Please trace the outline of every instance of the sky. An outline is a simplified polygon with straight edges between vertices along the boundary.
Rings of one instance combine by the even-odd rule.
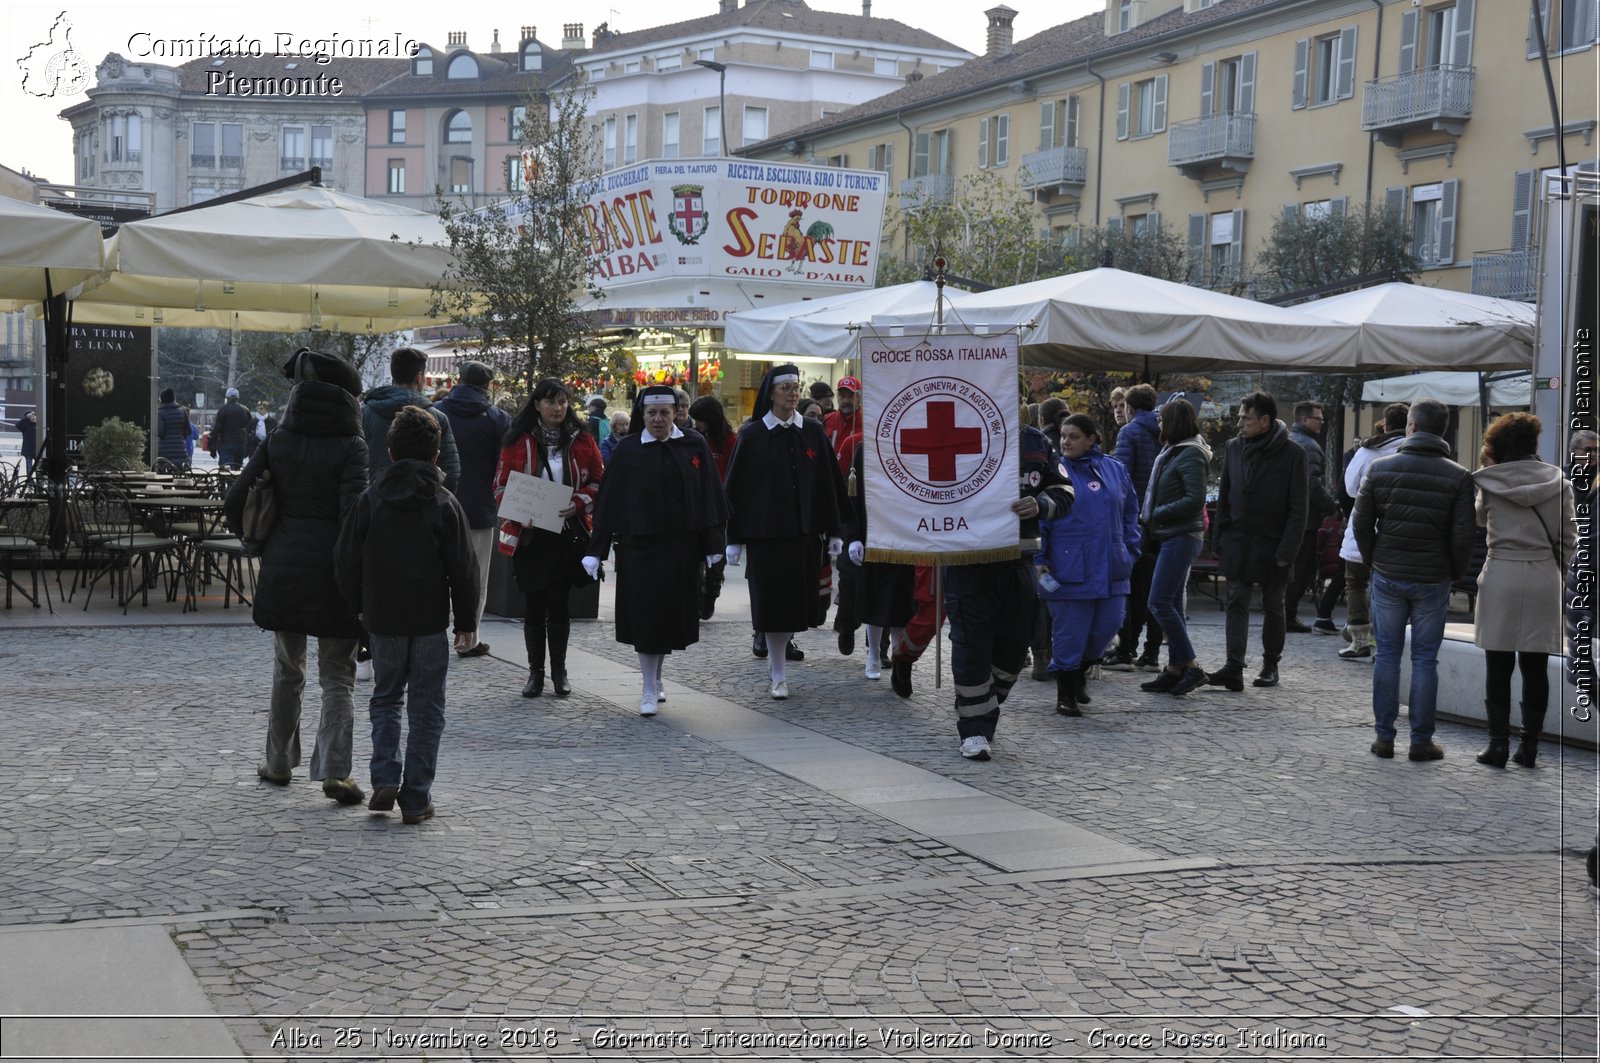
[[[524,9],[476,0],[447,4],[392,0],[361,14],[362,5],[287,6],[219,0],[191,4],[87,3],[39,5],[20,0],[0,11],[0,126],[5,132],[0,164],[62,184],[72,181],[70,124],[58,117],[60,111],[88,98],[82,92],[59,88],[54,96],[38,96],[24,88],[24,68],[38,70],[42,61],[62,51],[60,23],[92,80],[94,68],[113,50],[134,61],[145,57],[134,53],[146,39],[248,38],[260,40],[269,51],[280,33],[297,40],[407,37],[443,47],[450,31],[466,31],[469,47],[485,52],[496,28],[504,48],[514,47],[521,24],[534,23],[544,44],[559,45],[562,22],[584,17],[586,32],[603,20],[614,29],[630,31],[716,13],[716,0],[603,0],[577,17],[570,8],[550,6]],[[977,54],[983,52],[988,2],[967,5],[918,3],[914,0],[873,0],[872,14],[922,28]],[[1019,13],[1013,25],[1017,40],[1103,7],[1104,0],[1010,0]],[[808,0],[813,8],[860,13],[860,0]],[[176,61],[151,57],[151,61],[176,65]],[[27,88],[39,88],[42,80],[36,77]]]

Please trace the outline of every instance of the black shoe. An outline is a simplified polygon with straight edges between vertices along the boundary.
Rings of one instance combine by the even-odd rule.
[[[855,630],[845,629],[838,630],[838,649],[841,654],[847,656],[852,655],[855,647]]]
[[[545,675],[542,670],[530,669],[529,676],[522,691],[522,697],[527,698],[535,698],[541,696],[544,686]]]
[[[490,652],[490,648],[489,644],[480,641],[473,647],[465,651],[458,652],[458,657],[462,658],[477,657],[486,655]]]
[[[556,696],[565,697],[571,694],[571,688],[565,668],[556,668],[552,666],[551,675],[552,687]]]
[[[1078,668],[1069,673],[1072,678],[1075,700],[1082,705],[1087,705],[1092,702],[1087,690],[1087,680],[1088,664],[1081,664]]]
[[[1244,688],[1242,669],[1232,666],[1227,666],[1217,672],[1209,673],[1204,680],[1208,685],[1219,686],[1233,692],[1241,692]]]
[[[1509,739],[1505,737],[1490,738],[1488,747],[1475,758],[1478,763],[1497,768],[1505,768],[1509,755]]]
[[[1147,692],[1169,692],[1176,686],[1182,677],[1179,673],[1163,670],[1157,678],[1141,684],[1140,689]]]
[[[1207,682],[1207,673],[1197,666],[1188,667],[1169,692],[1174,696],[1183,696]]]
[[[1522,767],[1535,768],[1538,749],[1538,741],[1525,738],[1519,741],[1516,751],[1512,754],[1510,759]]]
[[[1312,632],[1321,635],[1335,635],[1339,634],[1339,628],[1335,625],[1331,619],[1323,618],[1317,618],[1311,626]]]
[[[1264,665],[1259,674],[1252,682],[1252,686],[1260,688],[1276,687],[1280,681],[1276,665]]]
[[[1444,751],[1437,745],[1431,741],[1421,744],[1413,743],[1410,747],[1408,753],[1408,759],[1415,762],[1439,760],[1444,758]]]
[[[1160,670],[1159,649],[1147,649],[1135,660],[1135,666],[1138,670],[1147,671]]]
[[[751,650],[753,656],[759,659],[766,659],[768,655],[768,651],[765,638],[765,634],[761,632],[756,632],[753,636]]]
[[[1104,667],[1109,670],[1128,672],[1134,671],[1135,665],[1135,658],[1133,653],[1126,651],[1119,651],[1110,656],[1104,663]]]
[[[435,816],[435,806],[430,802],[425,808],[414,812],[408,812],[402,811],[402,823],[409,825],[417,825]]]
[[[1057,695],[1055,710],[1060,715],[1074,717],[1082,717],[1075,690],[1077,670],[1056,672],[1055,676]]]
[[[908,698],[913,694],[912,679],[912,661],[896,659],[892,662],[891,671],[891,688],[895,694],[903,698]]]
[[[367,806],[370,811],[385,812],[393,809],[400,790],[399,786],[380,786],[375,787]]]
[[[1370,745],[1370,751],[1375,755],[1384,759],[1391,759],[1394,754],[1394,744],[1392,739],[1377,739]]]
[[[1294,617],[1286,618],[1285,625],[1285,631],[1292,633],[1310,633],[1313,628]]]
[[[804,651],[799,647],[792,637],[785,647],[785,659],[792,662],[799,661],[803,661],[805,657]]]

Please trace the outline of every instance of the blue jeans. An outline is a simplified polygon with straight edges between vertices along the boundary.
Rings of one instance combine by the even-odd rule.
[[[398,636],[370,635],[375,687],[369,706],[372,729],[371,781],[374,788],[399,786],[398,802],[403,813],[417,813],[428,807],[444,720],[446,679],[451,645],[447,631],[423,636]],[[403,768],[398,755],[401,704],[404,702],[408,730]]]
[[[1373,569],[1370,580],[1370,609],[1374,640],[1373,711],[1377,738],[1392,741],[1396,736],[1395,722],[1398,714],[1400,659],[1408,623],[1411,629],[1411,674],[1408,708],[1412,745],[1427,744],[1433,737],[1437,689],[1437,659],[1444,632],[1451,580],[1426,583],[1394,580]]]
[[[1168,643],[1169,665],[1177,670],[1196,658],[1193,646],[1188,635],[1182,609],[1184,591],[1187,585],[1190,569],[1202,546],[1202,539],[1187,535],[1176,535],[1161,541],[1152,578],[1148,601],[1150,615],[1161,630]]]

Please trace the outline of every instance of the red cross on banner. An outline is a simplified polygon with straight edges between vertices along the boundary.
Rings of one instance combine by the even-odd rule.
[[[957,456],[983,453],[982,432],[976,428],[957,428],[955,422],[955,403],[951,401],[934,401],[926,404],[927,422],[924,428],[902,429],[900,433],[900,449],[903,454],[926,456],[928,460],[928,480],[935,482],[954,482],[957,478]]]

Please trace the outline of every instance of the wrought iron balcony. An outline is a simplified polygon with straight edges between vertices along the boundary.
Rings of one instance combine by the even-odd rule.
[[[1238,172],[1247,172],[1254,155],[1254,136],[1255,114],[1234,112],[1215,114],[1171,125],[1168,132],[1168,164],[1178,167],[1189,177],[1199,177],[1208,165]]]
[[[1516,251],[1495,251],[1474,254],[1471,267],[1471,294],[1531,302],[1535,300],[1536,293],[1537,263],[1538,254],[1535,248]]]
[[[943,205],[953,201],[954,179],[951,175],[937,174],[930,174],[902,181],[900,187],[901,209],[914,210],[922,207]]]
[[[214,153],[200,154],[191,153],[190,164],[191,169],[214,169],[216,166],[216,157]]]
[[[1396,145],[1408,128],[1424,127],[1460,136],[1471,113],[1475,68],[1442,65],[1413,72],[1370,81],[1366,85],[1363,98],[1362,127],[1364,131],[1377,132],[1380,140],[1391,146]]]
[[[1022,189],[1038,192],[1077,192],[1086,183],[1088,154],[1085,147],[1059,147],[1025,154],[1022,159],[1022,170],[1019,174]]]

